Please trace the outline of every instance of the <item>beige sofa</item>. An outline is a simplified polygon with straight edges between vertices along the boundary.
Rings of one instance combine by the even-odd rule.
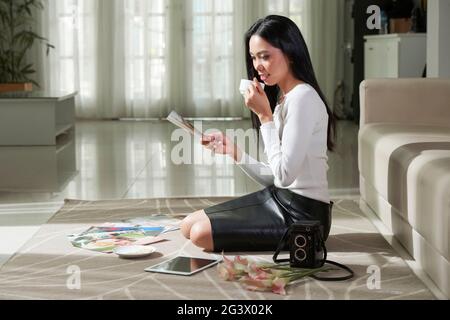
[[[382,221],[446,296],[450,298],[450,241],[449,237],[450,225],[450,80],[438,79],[370,79],[361,83],[360,89],[361,111],[359,137],[359,156],[360,188],[362,200],[379,216]]]

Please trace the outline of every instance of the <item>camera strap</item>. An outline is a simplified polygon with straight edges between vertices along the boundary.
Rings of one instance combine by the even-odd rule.
[[[309,276],[317,280],[324,281],[342,281],[350,279],[354,276],[354,272],[349,267],[334,261],[327,260],[327,251],[323,240],[320,234],[320,242],[324,253],[324,257],[321,266],[322,266],[326,263],[331,264],[340,268],[348,272],[348,275],[344,276],[336,277],[322,277],[314,275]],[[284,233],[273,256],[273,261],[276,263],[289,262],[289,259],[278,259],[278,255],[285,246],[287,238],[291,230],[290,226]]]

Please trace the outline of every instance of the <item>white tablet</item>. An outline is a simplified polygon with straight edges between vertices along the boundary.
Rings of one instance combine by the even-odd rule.
[[[155,265],[149,267],[145,269],[145,271],[182,275],[191,275],[205,269],[210,267],[222,261],[218,259],[210,259],[191,257],[182,256],[179,256]]]

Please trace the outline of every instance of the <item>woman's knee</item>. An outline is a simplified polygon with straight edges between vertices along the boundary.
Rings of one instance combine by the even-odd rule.
[[[185,238],[190,239],[190,234],[192,226],[197,222],[208,217],[206,215],[204,211],[205,210],[199,210],[192,213],[182,220],[180,227],[181,232]]]
[[[203,248],[207,251],[213,251],[213,246],[211,226],[209,219],[208,220],[204,220],[196,222],[191,228],[190,235],[190,239],[194,245]]]

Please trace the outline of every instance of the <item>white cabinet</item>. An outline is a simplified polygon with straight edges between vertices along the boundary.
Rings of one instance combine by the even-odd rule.
[[[364,61],[364,78],[397,78],[422,77],[423,72],[426,64],[426,34],[422,33],[407,33],[403,34],[397,34],[377,35],[365,36]]]
[[[76,92],[68,93],[36,91],[30,92],[20,92],[4,93],[0,94],[0,146],[23,146],[56,145],[58,136],[74,127],[75,123],[75,100]]]
[[[65,187],[78,173],[76,167],[76,153],[75,130],[73,129],[63,134],[59,135],[54,146],[0,146],[0,191],[17,192],[61,192]]]

